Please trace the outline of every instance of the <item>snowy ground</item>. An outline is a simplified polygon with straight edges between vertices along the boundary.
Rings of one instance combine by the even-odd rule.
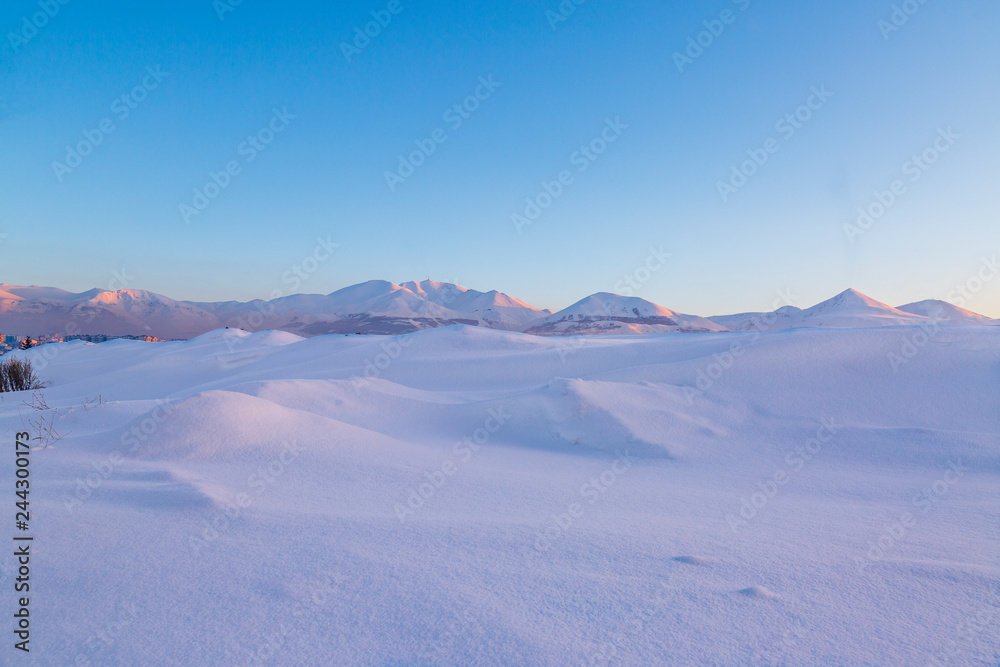
[[[27,353],[45,364],[47,410],[32,410],[29,394],[2,394],[0,422],[9,439],[38,419],[52,420],[64,439],[32,454],[32,652],[14,656],[10,617],[0,663],[47,665],[438,664],[997,665],[1000,649],[1000,328],[940,326],[928,338],[917,327],[577,338],[542,338],[469,327],[449,327],[397,337],[328,336],[302,340],[288,334],[218,331],[184,343],[73,343]],[[8,548],[0,559],[4,607],[12,607],[15,558]],[[0,457],[0,480],[13,491],[13,456]]]

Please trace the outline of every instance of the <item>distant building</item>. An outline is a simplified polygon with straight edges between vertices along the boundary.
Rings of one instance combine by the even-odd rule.
[[[100,343],[118,339],[134,340],[145,342],[165,342],[156,337],[147,335],[128,335],[118,336],[102,334],[80,334],[63,336],[59,334],[45,334],[32,339],[36,345],[41,345],[68,342],[78,340],[93,343]],[[0,356],[20,348],[21,344],[28,336],[0,334]]]
[[[146,342],[163,342],[156,337],[145,335],[126,335],[118,336],[102,334],[77,334],[64,337],[65,342],[79,340],[92,343],[101,343],[113,340],[123,339],[128,340],[134,340]]]
[[[101,343],[116,338],[113,336],[109,336],[102,334],[78,334],[74,335],[65,336],[65,342],[80,340],[81,341],[93,343]]]

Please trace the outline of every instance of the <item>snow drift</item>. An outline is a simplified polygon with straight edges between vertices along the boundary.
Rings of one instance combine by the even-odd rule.
[[[393,337],[317,336],[218,330],[186,342],[54,345],[16,354],[37,360],[49,382],[43,410],[26,395],[5,394],[0,420],[8,434],[44,416],[63,437],[32,452],[32,508],[38,563],[31,576],[39,603],[31,659],[37,664],[568,664],[995,664],[999,655],[1000,339],[994,326],[803,328],[772,332],[543,337],[459,325]],[[885,309],[850,296],[843,305],[870,319]],[[0,556],[0,581],[9,586],[16,565],[10,549]],[[13,459],[3,457],[0,475],[12,480]],[[672,317],[638,307],[640,317]]]

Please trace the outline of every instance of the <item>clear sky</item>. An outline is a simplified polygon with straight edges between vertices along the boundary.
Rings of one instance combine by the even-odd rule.
[[[669,3],[607,2],[427,3],[379,0],[346,3],[207,0],[155,3],[70,0],[7,0],[0,13],[0,281],[73,290],[131,286],[189,300],[250,299],[290,289],[282,276],[296,265],[312,269],[298,291],[323,294],[368,279],[450,281],[481,290],[496,289],[553,310],[633,277],[634,294],[676,310],[705,315],[770,308],[778,290],[790,289],[798,306],[809,306],[851,286],[893,305],[976,287],[965,307],[1000,318],[1000,276],[992,280],[983,263],[1000,252],[1000,126],[1000,3],[874,0],[790,4],[752,0]],[[340,244],[327,261],[312,262],[318,238]],[[852,232],[860,207],[879,213],[879,191],[886,212]],[[647,273],[650,248],[670,254],[662,268]],[[746,183],[731,171],[755,155],[762,165],[748,164]],[[419,165],[410,173],[399,158],[420,150]],[[537,217],[525,199],[548,205]]]

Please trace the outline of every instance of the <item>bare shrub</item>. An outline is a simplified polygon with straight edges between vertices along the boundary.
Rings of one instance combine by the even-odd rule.
[[[30,361],[13,358],[0,362],[0,392],[32,391],[45,387],[34,370]]]

